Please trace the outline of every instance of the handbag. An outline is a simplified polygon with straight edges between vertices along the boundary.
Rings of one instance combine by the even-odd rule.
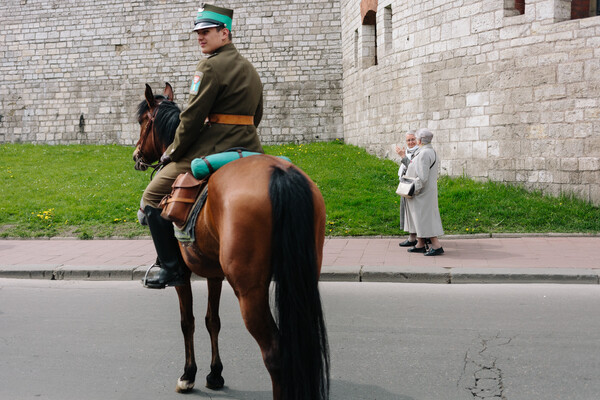
[[[405,198],[412,198],[414,194],[415,189],[415,185],[414,180],[417,178],[413,178],[404,176],[400,178],[400,181],[396,191],[397,194]]]
[[[415,193],[415,185],[414,181],[417,178],[402,176],[396,191],[397,194],[405,198],[409,198],[409,199],[413,197]],[[430,170],[434,166],[437,160],[437,155],[434,151],[435,156],[435,160],[429,168]]]

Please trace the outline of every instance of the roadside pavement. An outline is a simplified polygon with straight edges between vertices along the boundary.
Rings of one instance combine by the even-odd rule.
[[[405,237],[386,237],[326,238],[321,280],[332,281],[432,283],[557,283],[600,284],[600,235],[538,234],[519,235],[507,234],[446,236],[440,238],[445,252],[442,256],[430,257],[408,252],[397,245]],[[15,278],[61,280],[140,280],[148,267],[156,259],[152,242],[149,238],[131,239],[81,240],[66,238],[24,240],[0,239],[0,278]]]

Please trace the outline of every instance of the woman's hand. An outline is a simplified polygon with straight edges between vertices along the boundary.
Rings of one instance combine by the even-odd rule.
[[[397,145],[396,144],[395,150],[398,155],[403,158],[405,157],[406,153],[405,149],[403,148],[401,148]]]

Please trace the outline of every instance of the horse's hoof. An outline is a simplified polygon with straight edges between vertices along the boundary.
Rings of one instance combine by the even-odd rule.
[[[224,384],[224,379],[221,375],[215,376],[214,377],[212,373],[206,376],[206,387],[210,389],[215,390],[223,388]]]
[[[181,393],[186,393],[191,391],[194,387],[194,382],[191,382],[186,380],[178,379],[177,385],[176,388],[176,392]]]

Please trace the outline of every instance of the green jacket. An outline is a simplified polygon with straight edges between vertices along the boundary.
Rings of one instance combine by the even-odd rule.
[[[190,89],[190,95],[187,108],[180,114],[180,120],[173,143],[167,148],[166,153],[174,161],[188,160],[220,152],[235,147],[243,147],[251,151],[264,153],[256,129],[262,119],[263,105],[262,83],[258,74],[250,62],[240,55],[234,45],[230,43],[222,47],[209,57],[201,60],[197,66],[195,76]],[[254,125],[232,125],[204,122],[209,114],[254,115]]]

